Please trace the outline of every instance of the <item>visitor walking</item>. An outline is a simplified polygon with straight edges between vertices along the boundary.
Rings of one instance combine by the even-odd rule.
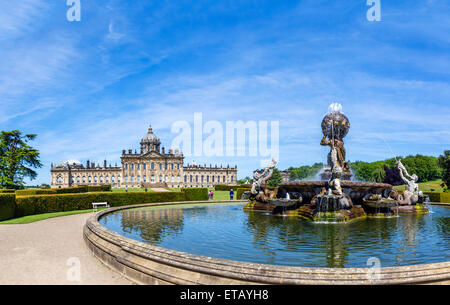
[[[125,192],[129,191],[128,190],[128,187],[126,185],[125,187]]]
[[[233,200],[234,194],[234,192],[232,188],[230,191],[230,200]]]
[[[212,189],[210,192],[210,198],[212,201],[214,193]]]

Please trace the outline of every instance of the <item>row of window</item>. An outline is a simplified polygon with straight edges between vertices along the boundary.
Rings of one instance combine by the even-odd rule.
[[[210,181],[210,176],[206,176],[206,177],[202,175],[200,177],[197,174],[195,177],[195,182],[199,183],[199,177],[201,183],[205,182],[206,179],[206,183],[209,183]],[[221,180],[221,176],[217,176],[217,182],[219,183],[221,182],[226,183],[226,175],[222,176],[222,182]],[[189,182],[193,183],[192,182],[194,181],[194,177],[195,176],[191,175],[189,177]],[[188,177],[186,174],[184,177],[184,182],[187,183],[188,181]],[[211,176],[211,182],[214,183],[215,183],[215,176]],[[231,182],[234,182],[234,176],[231,176]]]
[[[81,176],[77,176],[75,179],[77,183],[86,183],[86,181],[91,184],[93,180],[95,184],[96,183],[98,182],[100,183],[104,183],[102,182],[109,183],[111,180],[111,184],[116,182],[116,178],[113,174],[110,179],[107,175],[104,179],[103,176],[98,177],[96,176],[93,177],[89,176],[86,178],[85,176],[79,177]],[[61,175],[57,177],[57,182],[58,184],[62,184],[64,183],[64,179]],[[122,177],[118,176],[117,177],[117,183],[120,183]],[[71,181],[73,184],[73,177]]]
[[[210,176],[202,176],[184,175],[184,182],[187,183],[189,178],[189,182],[194,182],[194,178],[196,183],[200,182],[204,183],[206,179],[206,183],[210,183]],[[100,177],[94,176],[95,177],[87,176],[87,182],[90,183],[94,182],[95,183],[99,182],[100,183],[109,183],[110,181],[108,176],[105,177],[101,176]],[[141,182],[141,176],[139,175],[136,176],[132,175],[129,177],[125,175],[125,182]],[[159,175],[159,182],[171,182],[175,182],[175,176],[172,175],[170,181],[168,176]],[[76,183],[86,183],[86,176],[76,176]],[[220,183],[220,182],[226,183],[226,176],[224,175],[221,180],[221,176],[217,176],[217,182]],[[64,183],[64,180],[62,176],[57,176],[57,183],[60,184]],[[155,176],[153,173],[150,178],[150,182],[153,183],[155,182]],[[111,183],[116,183],[116,178],[113,174],[111,177]],[[147,175],[142,175],[143,182],[147,182]],[[121,175],[117,176],[117,183],[120,183],[121,179]],[[180,176],[176,176],[176,182],[180,184]],[[215,176],[211,176],[211,182],[215,184]],[[234,182],[234,176],[231,176],[231,182]],[[71,182],[73,183],[73,178]]]
[[[133,175],[129,176],[131,177],[125,176],[125,182],[141,182],[141,177],[142,176],[138,175],[136,177]],[[166,175],[164,180],[164,178],[163,175],[159,175],[159,182],[169,182],[171,181],[173,184],[175,181],[175,176],[171,175],[171,180],[169,181],[169,176]],[[150,182],[153,183],[155,183],[155,176],[153,173],[150,178]],[[147,182],[147,177],[148,176],[144,175],[142,177],[142,182]],[[180,176],[177,176],[177,179],[176,179],[179,184],[180,181]]]
[[[147,163],[129,163],[131,164],[126,163],[124,164],[125,170],[131,169],[129,170],[135,170],[133,169],[140,170],[141,168],[144,170],[148,169],[147,168]],[[159,169],[162,170],[164,166],[164,170],[168,170],[170,166],[171,171],[172,170],[174,170],[176,166],[177,171],[178,170],[180,170],[180,165],[178,162],[177,164],[171,163],[170,164],[166,163],[159,163]],[[150,168],[151,170],[155,170],[155,163],[153,162],[151,163],[150,164]]]

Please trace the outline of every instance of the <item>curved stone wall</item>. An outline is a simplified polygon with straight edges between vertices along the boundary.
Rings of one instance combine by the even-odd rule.
[[[84,239],[90,250],[104,263],[135,282],[141,284],[286,284],[327,284],[350,285],[361,284],[369,285],[380,284],[450,283],[450,262],[394,267],[384,267],[380,269],[376,280],[370,280],[370,275],[374,275],[374,269],[368,268],[313,268],[270,265],[233,261],[195,255],[163,248],[140,242],[127,238],[107,229],[98,223],[98,219],[105,214],[124,209],[149,206],[200,203],[211,203],[207,201],[200,202],[174,202],[127,206],[105,210],[92,216],[87,221],[84,228]]]

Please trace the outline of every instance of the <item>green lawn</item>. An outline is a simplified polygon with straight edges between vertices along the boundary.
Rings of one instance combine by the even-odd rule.
[[[25,224],[43,220],[51,218],[70,215],[87,213],[91,213],[93,212],[92,208],[87,210],[80,210],[61,212],[49,213],[33,215],[26,216],[7,220],[1,221],[0,220],[0,225],[5,224]],[[105,209],[103,208],[98,208],[99,211]]]
[[[420,183],[419,184],[419,190],[423,191],[424,192],[432,192],[430,191],[439,192],[443,192],[443,187],[442,189],[441,185],[443,181],[441,180],[434,180],[436,181],[431,181]],[[406,186],[402,185],[400,186],[394,186],[394,189],[399,190],[404,190]]]

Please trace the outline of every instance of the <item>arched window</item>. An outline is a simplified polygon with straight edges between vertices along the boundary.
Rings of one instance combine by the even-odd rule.
[[[58,176],[57,179],[57,183],[60,184],[64,183],[64,180],[62,176]]]
[[[84,175],[82,178],[82,182],[85,183],[86,181],[86,177]]]
[[[103,183],[103,176],[100,176],[99,181],[100,179],[100,183]]]
[[[97,176],[94,176],[94,183],[97,183]]]
[[[160,175],[159,178],[159,182],[163,182],[163,175]]]
[[[88,182],[91,183],[92,181],[92,179],[90,175],[88,178]]]
[[[128,163],[125,163],[125,170],[128,170]]]
[[[154,170],[155,169],[154,162],[152,162],[151,165],[151,169]]]
[[[109,183],[109,178],[107,175],[105,178],[105,183]]]
[[[76,179],[77,183],[80,183],[80,177],[78,175]]]
[[[147,178],[146,175],[143,175],[143,182],[147,182]]]
[[[131,163],[131,170],[134,170],[134,163]]]
[[[155,182],[155,178],[153,173],[151,176],[151,183],[154,183]]]
[[[115,182],[115,178],[114,174],[111,178],[111,182],[114,183]]]

